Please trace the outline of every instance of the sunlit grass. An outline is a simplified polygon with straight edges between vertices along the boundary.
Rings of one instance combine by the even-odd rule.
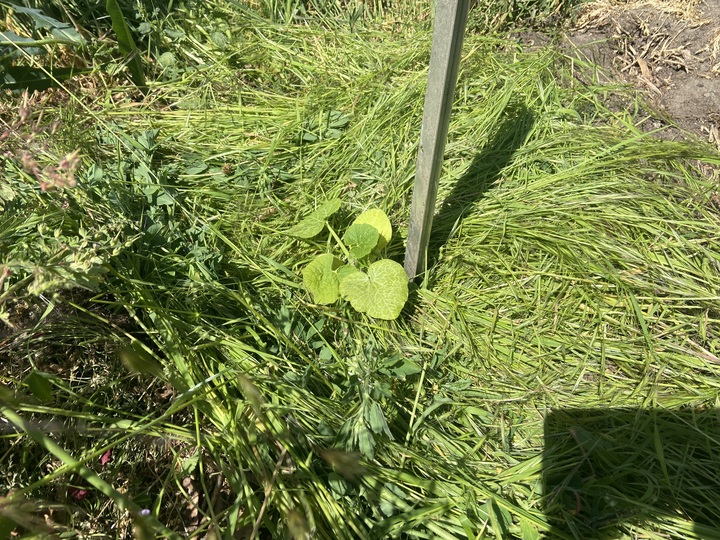
[[[1,436],[8,467],[43,460],[51,465],[37,473],[8,476],[1,516],[37,528],[42,515],[69,529],[106,533],[112,525],[148,527],[158,534],[258,537],[379,538],[571,537],[582,516],[562,527],[544,491],[546,415],[557,409],[689,407],[702,411],[716,406],[718,386],[718,214],[713,202],[719,156],[701,143],[666,143],[639,129],[641,117],[604,105],[609,97],[633,110],[636,101],[621,89],[579,83],[570,73],[579,67],[553,47],[529,53],[500,38],[471,34],[466,41],[427,269],[399,320],[376,322],[336,306],[316,307],[302,287],[299,270],[328,245],[291,239],[284,232],[325,197],[338,196],[345,202],[338,223],[373,205],[384,209],[398,231],[386,254],[401,262],[431,39],[427,22],[393,31],[382,24],[285,24],[218,2],[211,10],[185,13],[173,23],[186,31],[186,70],[158,72],[146,98],[116,92],[101,108],[91,98],[104,85],[120,90],[116,80],[97,72],[98,86],[73,89],[75,104],[67,121],[87,128],[52,141],[59,156],[79,145],[86,162],[76,188],[44,193],[13,159],[3,164],[13,196],[0,220],[2,263],[14,269],[0,291],[3,316],[13,325],[2,332],[3,409],[14,428]],[[681,491],[679,500],[658,489],[647,516],[609,524],[633,539],[648,535],[702,538],[705,530],[684,516],[697,505],[720,517],[717,500],[698,500],[694,491]],[[219,46],[210,29],[233,29],[233,38]],[[83,295],[55,290],[73,283],[93,289]],[[66,507],[62,516],[47,511],[48,502]],[[651,509],[676,509],[671,519]],[[90,492],[81,500],[73,499],[76,488]],[[112,461],[99,463],[109,449]]]

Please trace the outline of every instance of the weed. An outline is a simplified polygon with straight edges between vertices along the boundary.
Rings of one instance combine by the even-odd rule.
[[[336,198],[323,203],[317,209],[288,231],[288,235],[304,239],[313,239],[326,227],[349,262],[345,264],[333,254],[324,254],[317,257],[303,269],[303,283],[318,304],[332,304],[341,297],[349,301],[354,309],[371,317],[390,320],[398,317],[408,298],[408,279],[401,265],[389,259],[376,260],[379,253],[392,239],[392,226],[386,214],[381,209],[370,209],[360,214],[349,227],[341,240],[326,220],[340,209],[341,201]],[[366,267],[366,271],[358,269],[358,262]]]
[[[65,46],[79,49],[86,45],[86,41],[82,36],[71,24],[57,20],[41,10],[3,1],[0,4],[0,13],[8,13],[7,21],[15,21],[17,26],[5,28],[0,32],[0,87],[16,90],[43,90],[69,78],[83,70],[70,67],[63,67],[52,65],[40,66],[33,57],[44,55],[58,46]],[[19,23],[17,18],[23,18],[31,23],[30,25]]]
[[[24,172],[35,178],[43,192],[53,189],[71,188],[76,185],[75,175],[80,162],[79,150],[72,151],[55,163],[43,163],[38,160],[49,161],[49,138],[55,135],[59,127],[59,121],[54,121],[50,126],[42,124],[42,114],[32,110],[41,108],[37,99],[32,100],[26,91],[22,97],[21,103],[18,109],[18,119],[0,134],[0,140],[6,147],[14,150],[5,150],[0,157],[0,174],[2,174],[3,166],[8,167],[11,160],[20,166]],[[6,184],[0,197],[0,210],[4,210],[4,204],[13,200],[15,195],[11,187]],[[32,126],[29,122],[33,117],[36,121]]]
[[[64,117],[59,130],[33,154],[40,171],[79,149],[73,188],[45,190],[17,157],[27,134],[8,135],[3,164],[0,248],[3,325],[0,335],[0,402],[6,427],[0,435],[1,529],[72,536],[147,535],[351,538],[573,537],[571,531],[602,527],[597,536],[711,538],[720,515],[719,498],[706,496],[715,484],[712,417],[718,386],[718,274],[716,186],[701,171],[720,165],[716,151],[702,144],[661,141],[637,128],[634,97],[592,79],[592,72],[550,47],[530,53],[495,35],[468,35],[440,187],[428,277],[400,318],[384,320],[308,300],[298,276],[318,257],[365,277],[379,256],[395,261],[403,252],[403,227],[385,228],[407,220],[430,42],[427,5],[403,3],[396,12],[378,1],[354,21],[313,9],[295,13],[298,2],[268,4],[283,22],[270,21],[248,6],[218,1],[202,4],[177,3],[145,36],[156,40],[177,31],[176,72],[147,69],[148,96],[140,103],[102,67],[113,45],[99,35],[90,41],[99,66],[88,79],[43,106],[45,118]],[[299,229],[318,234],[305,241],[287,235],[310,207],[320,210]],[[576,498],[604,509],[600,521],[577,510]],[[168,41],[156,41],[146,58],[151,61]],[[644,412],[650,407],[669,410],[654,417]],[[589,468],[604,475],[586,483]],[[22,125],[31,133],[37,117]],[[628,485],[618,490],[619,471]]]

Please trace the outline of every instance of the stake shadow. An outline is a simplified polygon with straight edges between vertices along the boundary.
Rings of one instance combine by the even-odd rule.
[[[544,429],[545,442],[542,477],[544,509],[552,528],[547,538],[571,538],[587,540],[605,540],[628,537],[628,532],[633,525],[651,526],[661,521],[668,522],[674,518],[692,522],[690,530],[677,529],[677,538],[720,539],[720,409],[700,411],[685,408],[680,410],[608,409],[571,409],[554,411],[546,418]]]
[[[534,122],[532,112],[524,106],[505,109],[505,119],[498,127],[494,136],[476,155],[467,170],[459,179],[434,217],[427,255],[427,269],[432,268],[438,260],[441,248],[446,244],[464,217],[500,177],[501,172],[512,160],[514,154],[525,142]]]

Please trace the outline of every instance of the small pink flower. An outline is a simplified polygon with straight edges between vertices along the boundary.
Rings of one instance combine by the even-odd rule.
[[[70,492],[71,497],[74,499],[79,501],[84,499],[89,493],[89,491],[84,489],[72,489]]]
[[[112,449],[108,449],[101,457],[100,461],[102,466],[104,467],[111,459],[112,455]]]

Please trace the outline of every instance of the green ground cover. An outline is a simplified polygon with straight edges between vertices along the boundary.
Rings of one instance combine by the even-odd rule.
[[[53,17],[78,23],[85,45],[48,45],[51,55],[14,58],[7,66],[38,61],[47,71],[77,63],[84,72],[39,95],[4,94],[0,197],[0,367],[0,468],[0,535],[203,538],[716,538],[718,534],[718,377],[720,273],[717,152],[699,141],[672,142],[642,129],[649,112],[631,90],[598,82],[594,69],[552,45],[527,51],[496,28],[514,17],[476,9],[464,49],[427,271],[411,292],[397,320],[369,319],[343,302],[318,306],[303,285],[302,270],[320,254],[339,251],[327,230],[307,241],[285,233],[324,201],[338,197],[343,205],[328,219],[334,231],[344,231],[364,209],[379,208],[389,216],[394,233],[382,256],[402,262],[431,38],[428,5],[344,7],[265,3],[252,5],[220,1],[175,4],[162,11],[144,3],[126,13],[145,66],[146,94],[133,87],[103,11],[72,3]],[[17,14],[6,23],[19,36],[33,24]],[[537,3],[551,17],[570,5]]]

